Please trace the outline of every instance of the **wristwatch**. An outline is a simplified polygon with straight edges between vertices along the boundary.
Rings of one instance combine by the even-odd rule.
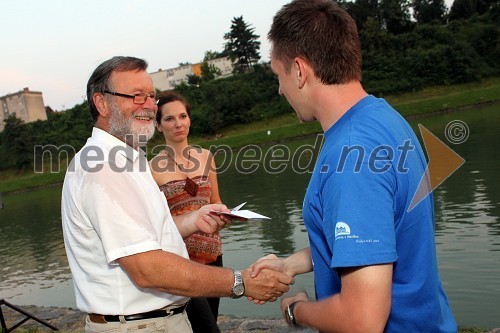
[[[231,298],[239,298],[243,296],[245,291],[245,287],[242,274],[240,270],[233,270],[234,276],[234,283],[230,293],[232,293]]]
[[[290,303],[287,307],[285,313],[285,321],[286,321],[288,325],[295,327],[301,327],[301,326],[297,324],[294,314],[294,309],[297,304],[304,301],[297,301]]]

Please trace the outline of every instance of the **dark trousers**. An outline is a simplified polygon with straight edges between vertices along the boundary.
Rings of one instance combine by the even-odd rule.
[[[192,298],[187,307],[186,311],[194,333],[220,333],[217,323],[218,313],[220,298]],[[223,267],[222,258],[222,254],[214,262],[207,264],[212,266]]]

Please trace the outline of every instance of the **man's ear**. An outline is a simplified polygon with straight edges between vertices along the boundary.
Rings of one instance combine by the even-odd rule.
[[[294,58],[294,63],[293,70],[295,73],[296,77],[296,81],[299,89],[303,88],[310,73],[309,74],[310,67],[307,62],[303,59],[299,57]]]
[[[94,93],[93,97],[93,101],[101,117],[106,118],[109,113],[109,105],[106,98],[105,97],[102,93]]]

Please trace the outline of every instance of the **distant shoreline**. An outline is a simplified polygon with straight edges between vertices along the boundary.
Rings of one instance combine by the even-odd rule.
[[[454,108],[445,109],[427,112],[428,113],[411,114],[403,117],[406,119],[417,119],[423,117],[442,114],[449,113],[458,112],[469,109],[475,107],[492,105],[500,103],[500,100],[490,100],[486,101],[470,104],[465,105]],[[54,186],[59,186],[63,184],[63,179],[41,185],[31,186],[32,187],[17,188],[9,191],[1,192],[3,194],[14,194],[31,191],[39,189],[46,188]],[[300,133],[295,136],[290,136],[286,139],[297,139],[301,138],[315,135],[320,132],[314,133],[309,133],[305,135]],[[259,143],[258,145],[264,145],[276,142],[275,140],[271,140]],[[210,143],[215,142],[215,140],[206,140]],[[242,147],[236,147],[232,149],[237,149]],[[43,177],[43,174],[37,176],[39,177]],[[65,170],[60,172],[65,174]]]
[[[426,116],[459,111],[478,106],[495,104],[500,102],[500,78],[491,78],[479,84],[467,84],[451,86],[432,87],[412,93],[407,93],[400,96],[383,96],[404,118],[413,119]],[[316,123],[289,123],[285,126],[276,123],[273,127],[266,128],[269,134],[263,134],[262,126],[267,126],[269,120],[259,126],[239,127],[235,134],[229,134],[218,139],[203,139],[195,144],[206,148],[212,145],[226,145],[235,150],[247,144],[253,144],[260,145],[313,135],[321,132],[320,126]],[[17,170],[5,170],[0,181],[0,193],[7,194],[36,189],[52,185],[62,184],[65,172],[37,174],[27,172],[21,175]]]

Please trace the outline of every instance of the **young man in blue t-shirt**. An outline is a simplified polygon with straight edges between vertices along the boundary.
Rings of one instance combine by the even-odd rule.
[[[279,81],[279,93],[286,98],[302,121],[319,121],[325,134],[325,141],[305,196],[303,211],[303,218],[308,231],[310,246],[285,259],[269,256],[254,265],[254,277],[263,266],[278,269],[292,276],[313,270],[317,301],[310,301],[304,292],[282,300],[282,308],[285,319],[291,324],[313,327],[323,332],[457,332],[457,327],[438,274],[434,234],[433,196],[429,195],[415,207],[410,206],[426,168],[425,157],[414,132],[403,118],[383,100],[367,94],[361,84],[361,54],[359,38],[354,20],[331,0],[295,0],[283,7],[275,16],[268,36],[272,44],[271,66]]]

